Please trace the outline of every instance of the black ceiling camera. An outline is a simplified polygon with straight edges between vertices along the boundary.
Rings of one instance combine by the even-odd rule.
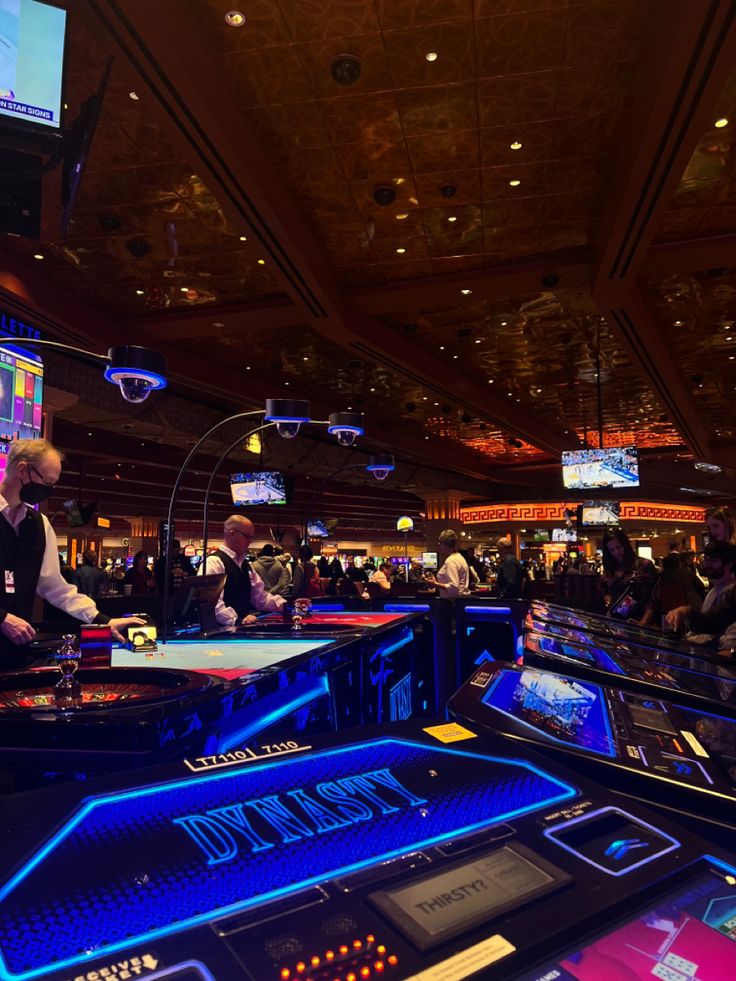
[[[440,193],[443,197],[448,199],[453,197],[457,194],[457,189],[455,185],[451,184],[444,184],[439,187]]]
[[[342,86],[349,86],[355,83],[360,78],[361,72],[361,62],[356,56],[349,54],[341,54],[332,59],[330,70],[333,78],[336,83]]]
[[[396,192],[394,188],[388,185],[380,185],[373,190],[373,198],[378,205],[384,207],[389,206],[396,199]]]
[[[554,275],[548,275],[541,278],[541,285],[546,288],[553,288],[559,285],[560,280],[559,276],[552,274]]]

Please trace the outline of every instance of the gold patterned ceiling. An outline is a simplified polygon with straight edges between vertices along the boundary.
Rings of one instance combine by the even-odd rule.
[[[736,464],[735,357],[728,353],[736,261],[736,180],[731,146],[736,124],[736,30],[728,3],[697,4],[675,0],[243,0],[244,24],[234,29],[224,19],[235,0],[77,0],[70,2],[67,93],[70,119],[98,85],[109,54],[115,55],[112,75],[71,227],[62,238],[57,174],[46,180],[41,263],[38,242],[15,238],[1,244],[11,279],[0,282],[0,299],[12,305],[15,281],[27,315],[31,296],[41,322],[70,327],[87,338],[120,337],[163,349],[180,384],[207,382],[235,404],[272,392],[365,411],[375,443],[474,478],[520,481],[558,461],[561,450],[598,441],[600,423],[606,444],[635,442],[646,451]],[[350,85],[337,84],[334,64],[359,73]]]

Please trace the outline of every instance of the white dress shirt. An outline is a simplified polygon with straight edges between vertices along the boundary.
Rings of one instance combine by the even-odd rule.
[[[36,589],[37,594],[54,607],[62,610],[71,616],[85,623],[91,623],[98,614],[97,606],[90,597],[79,592],[75,586],[67,582],[61,575],[57,539],[54,531],[45,515],[41,514],[45,535],[45,549],[42,561],[38,583]],[[0,494],[0,512],[3,518],[13,529],[17,536],[19,525],[32,508],[22,503],[12,509],[4,497]]]
[[[264,582],[251,567],[250,572],[251,591],[250,600],[251,606],[260,611],[271,612],[279,612],[286,603],[286,599],[281,596],[274,595],[267,592]],[[215,615],[218,623],[226,627],[236,626],[240,621],[238,614],[232,607],[226,606],[223,598],[224,590],[219,597],[215,607]],[[206,560],[200,567],[200,574],[204,574],[206,567],[206,574],[222,574],[226,572],[223,562],[218,555],[209,555]],[[219,549],[239,565],[243,562],[243,556],[239,558],[233,550],[223,544]]]
[[[448,557],[437,574],[437,581],[444,584],[448,584],[446,588],[439,590],[440,598],[454,599],[463,594],[467,594],[469,590],[468,586],[469,578],[468,566],[464,558],[457,552],[453,552]]]

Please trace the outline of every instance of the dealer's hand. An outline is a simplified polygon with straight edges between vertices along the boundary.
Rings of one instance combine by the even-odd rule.
[[[15,645],[22,645],[30,642],[35,637],[36,632],[32,625],[23,619],[10,613],[8,613],[0,626],[0,632]]]
[[[250,615],[245,616],[242,621],[241,621],[243,625],[249,625],[255,623],[257,620],[257,616],[253,614],[248,614]]]
[[[113,636],[119,641],[125,643],[126,639],[121,630],[131,626],[142,625],[146,625],[146,620],[136,617],[126,617],[122,618],[110,619],[109,624]]]

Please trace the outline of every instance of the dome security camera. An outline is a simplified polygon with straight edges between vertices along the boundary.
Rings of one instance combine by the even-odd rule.
[[[137,346],[120,346],[111,348],[108,352],[109,363],[104,373],[105,379],[119,386],[122,396],[128,402],[137,404],[146,400],[151,391],[166,387],[167,381],[165,376],[166,362],[164,357],[156,352],[146,348]]]

